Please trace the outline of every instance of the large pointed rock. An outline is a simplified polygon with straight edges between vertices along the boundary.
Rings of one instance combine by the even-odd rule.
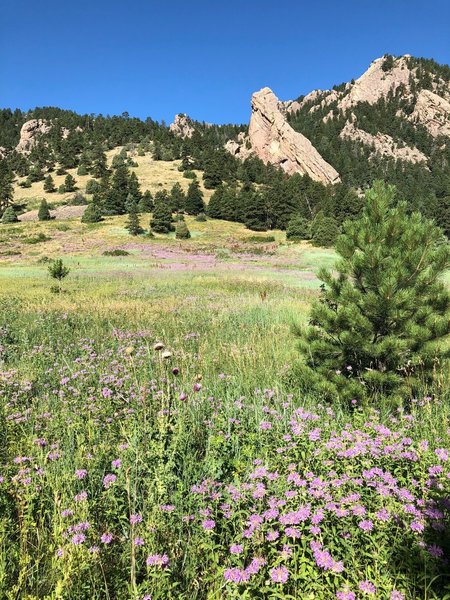
[[[281,104],[270,88],[266,87],[252,95],[252,111],[248,136],[252,151],[257,156],[266,163],[270,163],[282,168],[288,174],[299,173],[303,175],[308,174],[312,179],[327,184],[333,184],[340,181],[339,174],[330,164],[326,162],[307,138],[292,128],[287,121]]]
[[[24,123],[21,129],[19,142],[16,148],[17,152],[22,153],[29,153],[36,143],[39,137],[49,132],[52,126],[51,123],[41,119],[33,119]]]

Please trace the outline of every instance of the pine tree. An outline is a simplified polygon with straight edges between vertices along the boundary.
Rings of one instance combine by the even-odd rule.
[[[150,213],[153,211],[154,205],[153,198],[151,192],[147,189],[142,196],[142,197],[138,205],[139,211],[139,212],[144,213]]]
[[[93,202],[89,203],[81,219],[81,223],[96,223],[102,221],[103,219],[101,211],[98,205],[95,201],[91,201]]]
[[[46,199],[42,199],[38,212],[38,220],[41,221],[47,221],[52,219],[48,206]]]
[[[336,220],[332,217],[323,215],[323,212],[319,212],[312,222],[310,228],[312,244],[321,247],[329,247],[333,246],[339,234],[339,229]]]
[[[70,271],[70,269],[64,265],[62,259],[55,259],[48,267],[48,271],[50,276],[58,281],[58,286],[56,289],[57,293],[61,291],[61,283],[64,278],[66,278]]]
[[[269,221],[268,210],[265,197],[260,191],[254,193],[249,197],[244,220],[246,227],[255,231],[267,231],[269,228]]]
[[[155,204],[152,217],[150,224],[153,231],[157,233],[168,233],[174,230],[174,227],[172,223],[172,214],[169,206],[166,202],[162,201],[155,201]]]
[[[48,193],[52,193],[56,192],[56,187],[54,183],[54,181],[51,175],[48,175],[45,179],[43,187],[44,191]]]
[[[131,172],[129,176],[128,183],[128,195],[132,197],[135,203],[139,203],[142,197],[142,192],[141,194],[140,185],[137,176],[135,172]]]
[[[136,202],[132,202],[129,207],[128,214],[128,219],[126,225],[126,227],[130,234],[134,236],[141,234],[144,231],[140,225],[138,208]]]
[[[94,178],[98,179],[103,178],[107,171],[107,160],[105,154],[101,148],[97,147],[94,151],[94,156],[92,164],[91,173]]]
[[[220,185],[213,193],[208,204],[207,211],[208,216],[215,219],[223,219],[223,204],[225,192],[223,185]]]
[[[190,232],[185,221],[180,219],[177,223],[176,228],[176,239],[189,239],[191,236]]]
[[[125,164],[122,162],[114,170],[111,180],[110,188],[108,190],[105,195],[104,208],[104,214],[111,215],[120,215],[126,213],[126,204],[128,196],[129,172]]]
[[[6,160],[0,160],[0,214],[9,206],[13,199],[14,195],[14,186],[13,188],[14,175],[7,164]]]
[[[2,224],[9,224],[18,222],[18,218],[16,213],[13,207],[12,206],[8,206],[4,211],[2,217],[2,221],[1,219]]]
[[[436,356],[440,350],[435,343],[449,333],[449,295],[440,277],[448,265],[450,255],[448,246],[442,243],[442,231],[418,213],[408,214],[406,202],[394,202],[395,188],[377,180],[366,194],[366,205],[359,220],[346,222],[336,247],[340,260],[334,267],[338,277],[324,269],[318,274],[324,283],[320,300],[315,302],[311,310],[311,327],[303,334],[301,346],[305,357],[307,369],[319,376],[322,389],[347,401],[365,399],[382,401],[384,396],[397,400],[420,393],[420,385],[431,383]]]
[[[186,197],[180,184],[177,181],[173,186],[170,192],[170,196],[169,200],[172,212],[179,212],[184,210],[185,200],[186,202]]]
[[[203,194],[199,186],[199,182],[197,180],[193,180],[189,185],[185,203],[185,210],[187,214],[192,215],[197,215],[202,212],[205,212],[205,205],[203,199]]]
[[[68,174],[65,179],[64,183],[65,191],[68,192],[72,192],[76,190],[76,181],[72,175]]]
[[[286,235],[287,239],[294,240],[305,240],[310,239],[310,224],[305,218],[298,214],[294,214],[288,223],[286,231]]]

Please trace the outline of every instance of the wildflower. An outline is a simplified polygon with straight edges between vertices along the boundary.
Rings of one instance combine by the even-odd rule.
[[[75,494],[74,501],[77,502],[82,502],[86,500],[87,498],[87,492],[85,491],[83,491],[76,495]]]
[[[372,531],[373,527],[373,522],[370,520],[362,520],[358,525],[358,527],[364,531]]]
[[[288,580],[289,576],[289,574],[288,570],[285,566],[281,566],[279,567],[275,567],[270,570],[270,577],[273,582],[278,583],[284,583]]]
[[[200,391],[202,388],[201,384],[199,383],[195,383],[193,386],[193,391],[196,392]]]
[[[375,594],[376,592],[376,588],[373,583],[367,580],[359,582],[359,589],[363,592],[367,594]]]
[[[121,461],[122,460],[118,458],[116,459],[115,459],[111,462],[112,468],[117,469],[119,469],[120,468],[122,463]]]
[[[435,451],[435,455],[437,456],[440,461],[444,462],[448,460],[449,458],[449,451],[443,448],[437,448]]]
[[[179,368],[175,367],[172,370],[172,374],[176,376],[177,375],[178,375],[180,371],[179,372]]]
[[[336,596],[337,600],[356,600],[356,596],[355,593],[347,589],[337,591]]]
[[[168,565],[169,561],[167,554],[159,555],[161,554],[152,554],[154,555],[149,555],[146,560],[147,567],[148,566],[159,566],[164,567]]]
[[[110,486],[115,482],[117,478],[116,475],[112,474],[106,474],[103,480],[103,485],[105,489],[109,489]]]
[[[249,580],[249,574],[244,570],[237,568],[229,568],[224,570],[224,579],[229,582],[234,583],[241,583]]]
[[[131,525],[135,525],[138,523],[142,522],[142,515],[138,513],[134,514],[133,513],[130,517],[130,523]]]
[[[272,428],[272,423],[267,421],[261,421],[259,426],[261,430],[268,430]]]
[[[104,532],[101,537],[101,542],[104,544],[108,544],[112,542],[113,536],[111,533],[107,532]]]
[[[186,400],[187,396],[185,393],[180,393],[179,398],[180,401],[182,401]]]
[[[210,519],[205,519],[202,523],[202,527],[206,530],[210,530],[214,529],[216,524],[214,520]]]
[[[411,522],[410,527],[411,530],[418,533],[422,533],[424,530],[424,524],[421,522],[417,520],[415,520]]]
[[[139,537],[135,537],[133,541],[134,546],[143,546],[145,542],[144,542],[143,538]]]
[[[71,543],[74,545],[80,545],[85,541],[86,537],[85,535],[81,533],[76,533],[71,539]]]
[[[405,600],[405,599],[404,595],[400,592],[396,590],[391,591],[390,600]]]
[[[243,546],[239,544],[235,544],[231,546],[230,547],[230,552],[231,554],[235,554],[237,555],[242,553],[243,551]]]
[[[75,475],[77,479],[81,480],[85,478],[87,474],[87,470],[83,469],[79,469],[75,471]]]

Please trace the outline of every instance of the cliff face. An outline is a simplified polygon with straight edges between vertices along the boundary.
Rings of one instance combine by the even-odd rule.
[[[39,137],[49,132],[52,126],[49,122],[41,119],[33,119],[24,123],[21,129],[19,142],[16,148],[17,152],[22,153],[27,153],[31,151]]]
[[[339,175],[335,169],[323,159],[308,139],[303,135],[293,130],[286,120],[285,109],[271,89],[266,87],[253,95],[252,100],[252,112],[247,139],[243,136],[236,142],[228,142],[226,148],[236,156],[244,158],[252,154],[260,158],[263,162],[273,164],[281,168],[290,175],[295,173],[308,174],[312,179],[327,184],[333,184],[340,181]]]
[[[185,114],[179,114],[175,116],[173,123],[169,127],[170,131],[171,131],[177,136],[183,138],[191,138],[195,130],[194,126],[190,118]]]
[[[450,102],[444,98],[428,90],[422,90],[417,99],[414,110],[410,117],[410,121],[420,123],[425,126],[429,133],[434,137],[441,135],[450,137]]]
[[[340,133],[340,137],[355,140],[372,147],[375,154],[391,157],[397,160],[401,160],[413,163],[421,162],[426,163],[427,157],[416,148],[408,146],[399,146],[391,136],[380,133],[373,135],[355,126],[353,122],[348,121]]]

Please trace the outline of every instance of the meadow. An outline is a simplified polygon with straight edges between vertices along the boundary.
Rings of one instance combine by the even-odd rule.
[[[319,292],[318,268],[334,265],[334,251],[286,242],[284,232],[274,232],[274,242],[235,223],[186,219],[193,239],[181,242],[170,236],[131,237],[124,228],[125,218],[115,216],[95,225],[83,225],[77,220],[20,223],[0,228],[0,438],[0,598],[42,599],[220,600],[227,598],[432,600],[450,598],[448,525],[450,502],[448,375],[443,365],[438,386],[395,412],[382,407],[355,406],[350,410],[318,398],[298,375],[299,356],[294,328],[308,324],[308,308]],[[50,259],[61,256],[71,271],[59,294],[52,293],[47,269]],[[104,255],[117,249],[129,253],[123,256]]]

